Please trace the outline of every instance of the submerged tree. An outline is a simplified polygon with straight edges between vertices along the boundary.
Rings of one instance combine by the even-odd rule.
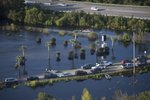
[[[72,51],[70,51],[68,55],[68,60],[71,60],[72,62],[72,66],[74,69],[74,52]]]
[[[96,47],[96,46],[93,42],[90,46],[90,51],[91,55],[94,55]]]
[[[68,45],[68,41],[66,41],[68,40],[64,41],[64,46],[67,47]]]
[[[84,60],[86,56],[85,51],[82,47],[80,50],[80,59]]]
[[[39,37],[36,38],[36,43],[40,44],[41,42],[41,38]]]
[[[50,42],[52,46],[55,46],[56,44],[56,38],[53,37]]]
[[[21,71],[20,73],[21,66],[24,66],[25,64],[25,60],[26,60],[24,56],[17,56],[16,59],[16,65],[15,65],[19,72],[19,79],[21,76]]]
[[[17,56],[16,59],[16,66],[15,64],[16,67],[19,71],[19,78],[21,77],[21,73],[20,70],[22,65],[23,67],[23,74],[26,75],[27,73],[26,69],[25,68],[25,64],[26,60],[25,53],[26,46],[22,45],[21,45],[20,49],[22,53],[22,55],[21,56]]]
[[[56,60],[57,62],[61,61],[60,54],[60,52],[56,52]]]

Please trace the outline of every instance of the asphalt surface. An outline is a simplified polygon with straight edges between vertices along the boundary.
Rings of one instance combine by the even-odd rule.
[[[136,6],[126,5],[128,6],[122,5],[113,5],[103,4],[97,3],[81,2],[76,2],[68,1],[60,0],[62,1],[52,3],[52,5],[46,6],[44,5],[41,7],[57,11],[71,12],[72,11],[80,11],[82,10],[86,12],[87,13],[93,14],[94,13],[103,15],[112,16],[118,16],[131,17],[143,19],[149,19],[150,21],[150,7],[146,6]],[[101,10],[97,11],[92,11],[91,8],[92,7],[95,6],[99,8]],[[68,4],[66,5],[68,6],[61,6],[57,4],[62,3]],[[43,2],[48,2],[48,0],[44,0]]]

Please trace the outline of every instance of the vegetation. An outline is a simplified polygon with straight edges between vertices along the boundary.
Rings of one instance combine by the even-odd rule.
[[[34,7],[33,8],[29,9],[31,8],[28,9],[28,7],[25,11],[25,15],[24,22],[29,25],[43,25],[44,20],[44,16],[45,16],[43,12],[44,11],[41,11],[38,9]]]
[[[82,100],[92,100],[92,96],[91,95],[87,89],[88,88],[84,88],[83,90],[82,97],[81,96]]]
[[[136,95],[134,95],[128,96],[127,92],[126,94],[123,94],[120,90],[116,90],[118,91],[115,91],[115,93],[113,97],[112,96],[112,100],[134,100],[136,97],[136,100],[149,100],[150,96],[150,91],[145,91],[140,93]]]
[[[150,6],[150,1],[148,0],[69,0],[72,1],[85,1],[89,2],[102,3],[116,4],[132,5],[137,5],[146,6]]]
[[[37,98],[37,100],[57,100],[55,98],[49,95],[44,92],[39,92]]]
[[[91,55],[94,55],[96,46],[95,45],[93,42],[90,46],[90,51]]]
[[[12,23],[10,25],[8,24],[4,26],[2,26],[2,30],[5,30],[11,32],[15,32],[19,31],[19,27],[16,25]],[[10,35],[12,34],[7,34]]]
[[[81,48],[80,51],[80,59],[84,60],[86,57],[86,53],[85,49]]]
[[[85,11],[77,12],[74,11],[70,13],[62,12],[58,12],[47,10],[42,10],[39,8],[33,6],[33,7],[26,7],[22,4],[23,2],[23,0],[19,0],[19,2],[16,1],[18,0],[6,0],[8,1],[2,0],[1,3],[3,10],[4,13],[1,14],[3,19],[8,19],[2,24],[6,25],[6,23],[8,23],[7,25],[14,24],[14,26],[21,23],[25,25],[40,26],[48,26],[67,27],[71,27],[90,28],[98,28],[96,29],[106,28],[116,30],[129,31],[133,31],[134,28],[135,33],[136,33],[140,36],[144,34],[148,31],[150,31],[149,26],[150,28],[150,20],[144,19],[125,18],[121,16],[106,16],[95,14],[90,14],[83,12]],[[62,31],[63,32],[60,32],[61,35],[65,35],[67,33]],[[9,28],[0,27],[5,30],[10,30]],[[93,35],[92,39],[95,39],[97,36]],[[12,4],[11,5],[9,8],[8,5]],[[89,37],[91,37],[90,35],[89,33]],[[20,8],[18,8],[19,5]]]
[[[53,37],[50,41],[51,46],[55,46],[56,44],[56,38]]]
[[[59,35],[63,36],[67,34],[67,31],[66,33],[63,29],[62,31],[59,31]]]
[[[57,62],[61,61],[60,54],[60,52],[56,52],[56,60]]]
[[[68,41],[66,39],[64,42],[64,46],[67,47],[68,45]]]
[[[41,44],[41,38],[39,37],[36,38],[36,43]]]
[[[135,100],[133,99],[138,100],[149,100],[150,96],[150,91],[147,91],[141,92],[138,94],[129,96],[127,93],[122,93],[122,91],[120,90],[115,90],[115,92],[111,99],[112,100]],[[37,100],[57,100],[55,98],[44,92],[39,92],[37,98]],[[90,93],[87,88],[84,88],[81,96],[81,100],[96,100],[98,99],[93,99],[91,94]],[[100,97],[102,98],[98,100],[105,100],[108,98],[104,97]],[[72,95],[72,100],[76,100],[74,95],[73,97]]]
[[[24,0],[18,0],[20,1],[16,0],[0,0],[0,12],[1,12],[0,16],[3,20],[0,20],[3,22],[4,20],[4,24],[5,22],[9,17],[10,22],[11,20],[17,22],[22,22],[24,9]]]
[[[97,33],[93,32],[89,32],[91,33],[88,33],[88,39],[92,41],[95,41],[98,37]]]

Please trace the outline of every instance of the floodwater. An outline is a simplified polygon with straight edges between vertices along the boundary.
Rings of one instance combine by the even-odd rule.
[[[52,69],[62,70],[63,69],[72,69],[72,62],[68,60],[68,52],[73,49],[70,43],[67,48],[63,46],[63,42],[66,40],[72,39],[75,37],[71,36],[60,36],[57,31],[53,31],[48,35],[44,35],[43,33],[29,32],[23,30],[16,35],[8,36],[3,32],[0,33],[0,81],[4,80],[4,78],[9,77],[17,77],[18,75],[18,71],[15,67],[16,60],[16,56],[21,55],[21,51],[18,49],[22,46],[20,45],[24,45],[26,46],[25,55],[27,60],[26,63],[26,70],[29,76],[30,75],[34,75],[38,74],[43,73],[48,66],[48,53],[47,48],[45,45],[45,43],[55,36],[56,40],[56,46],[52,47],[51,47],[50,51],[51,63]],[[15,99],[18,100],[34,100],[36,97],[38,92],[44,91],[56,98],[66,100],[70,100],[72,96],[76,96],[77,100],[80,100],[83,88],[85,88],[86,87],[95,98],[100,98],[101,96],[105,96],[109,98],[113,95],[114,91],[118,89],[122,90],[123,92],[127,92],[129,95],[133,93],[132,84],[131,86],[132,77],[123,77],[117,76],[119,77],[113,77],[111,81],[105,80],[106,79],[98,80],[89,80],[91,79],[81,82],[72,81],[65,83],[67,82],[62,82],[54,84],[53,86],[49,86],[41,87],[34,89],[28,88],[30,87],[21,86],[15,89],[5,89],[0,91],[0,99],[3,100]],[[110,47],[110,54],[104,59],[109,61],[116,62],[121,61],[121,59],[132,59],[133,51],[133,45],[131,44],[125,47],[123,44],[117,41],[114,42],[114,53],[115,59],[112,59],[111,42],[111,40],[107,39],[108,46]],[[82,46],[86,51],[86,58],[85,60],[75,59],[74,64],[74,68],[78,68],[82,65],[88,62],[89,63],[95,63],[96,59],[95,55],[91,55],[89,47],[92,42],[88,41],[89,40],[85,37],[78,37],[78,40],[81,42]],[[137,75],[138,84],[135,87],[135,91],[136,93],[147,90],[150,90],[150,86],[147,86],[150,82],[148,79],[150,73],[149,73],[141,75]],[[142,55],[144,50],[146,49],[148,54],[149,54],[150,44],[143,44],[141,45],[136,45],[136,55]],[[56,53],[58,50],[61,54],[61,61],[59,62],[56,61]],[[41,44],[37,44],[35,40],[36,40],[37,35],[38,36],[42,38],[42,42]],[[115,35],[115,33],[111,31],[107,31],[107,34]],[[96,30],[99,34],[105,31],[106,30]],[[79,49],[78,51],[78,56],[79,54]]]

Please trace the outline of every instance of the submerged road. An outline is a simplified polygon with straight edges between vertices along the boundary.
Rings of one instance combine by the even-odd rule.
[[[87,13],[94,14],[94,13],[103,15],[112,16],[116,16],[131,17],[143,19],[147,19],[150,20],[150,7],[148,6],[139,6],[123,5],[118,5],[108,4],[96,3],[84,2],[80,2],[70,1],[60,0],[62,1],[55,2],[48,6],[44,5],[41,6],[44,8],[49,9],[57,11],[67,12],[78,11],[85,11]],[[101,10],[97,11],[92,11],[91,8],[92,7],[95,6],[99,8]],[[67,4],[67,6],[63,6],[57,5],[61,3],[63,3]],[[48,2],[48,0],[45,0],[41,2],[45,3],[43,2]]]

